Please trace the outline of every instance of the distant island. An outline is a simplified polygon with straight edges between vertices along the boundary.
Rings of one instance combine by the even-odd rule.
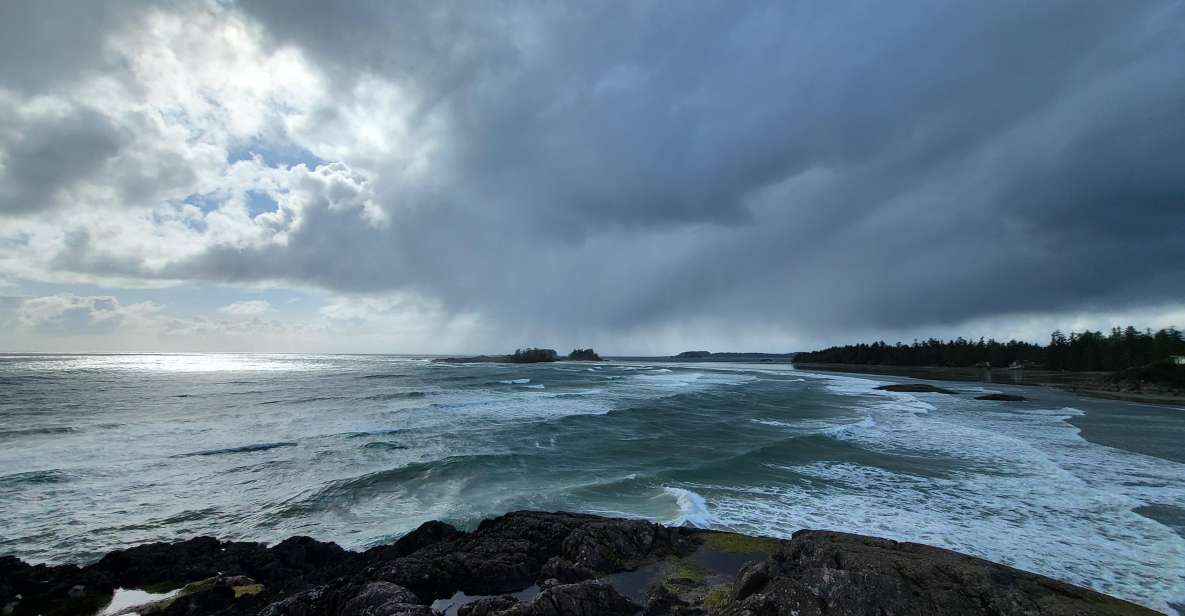
[[[1174,326],[1154,331],[1114,327],[1108,335],[1090,330],[1066,334],[1059,330],[1052,332],[1048,346],[1013,340],[1005,342],[981,338],[977,341],[960,337],[949,341],[933,339],[890,345],[882,341],[847,345],[796,354],[792,363],[801,368],[896,374],[957,380],[981,380],[1027,384],[1054,384],[1085,394],[1150,402],[1178,403],[1185,398],[1185,335]]]
[[[574,349],[568,356],[568,360],[573,361],[604,361],[591,347],[586,349]]]
[[[536,348],[521,348],[511,354],[503,355],[485,355],[438,358],[431,361],[435,363],[514,363],[519,364],[553,362],[562,360],[575,361],[603,361],[593,348],[575,349],[567,356],[562,359],[554,349]]]

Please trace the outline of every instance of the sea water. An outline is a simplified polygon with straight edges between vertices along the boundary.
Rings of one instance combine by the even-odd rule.
[[[961,395],[891,393],[874,389],[898,378],[811,373],[773,364],[552,363],[527,365],[437,364],[418,357],[208,354],[92,356],[0,355],[0,552],[35,562],[87,562],[116,547],[202,535],[270,542],[301,533],[356,549],[387,542],[433,518],[469,528],[485,517],[517,509],[570,510],[777,536],[805,528],[835,529],[939,545],[1075,583],[1166,611],[1185,598],[1185,412],[1176,409],[1076,398],[1054,390],[950,383]],[[1025,393],[1032,401],[1012,404],[972,399],[989,389]]]

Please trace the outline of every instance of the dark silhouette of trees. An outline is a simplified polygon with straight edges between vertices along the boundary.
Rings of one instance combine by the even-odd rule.
[[[586,349],[575,349],[569,354],[568,358],[569,360],[590,361],[602,361],[602,359],[591,347]]]
[[[1145,365],[1177,355],[1185,355],[1185,335],[1173,326],[1153,333],[1150,329],[1142,332],[1130,326],[1122,329],[1115,328],[1107,335],[1097,331],[1072,332],[1068,335],[1060,330],[1052,332],[1048,346],[1013,340],[1002,342],[981,338],[976,341],[959,338],[947,342],[932,338],[907,345],[899,342],[891,346],[882,341],[835,347],[796,355],[795,363],[828,363],[906,366],[941,366],[964,367],[987,363],[994,367],[1020,365],[1058,370],[1087,371],[1117,371]]]
[[[529,348],[525,349],[517,349],[513,354],[508,357],[509,361],[516,363],[528,363],[551,362],[556,361],[557,357],[557,352],[552,349]]]

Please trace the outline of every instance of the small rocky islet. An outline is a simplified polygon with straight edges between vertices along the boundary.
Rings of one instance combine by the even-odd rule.
[[[113,614],[311,616],[432,616],[439,613],[466,616],[619,616],[907,615],[1031,615],[1156,614],[1149,609],[1076,586],[940,548],[839,532],[803,531],[782,540],[581,514],[523,511],[486,520],[470,533],[441,522],[428,522],[393,543],[357,553],[306,537],[293,537],[274,546],[201,537],[174,543],[154,543],[111,552],[91,565],[30,565],[10,556],[0,559],[0,609],[7,615]],[[111,611],[113,592],[120,589],[180,590],[148,604]]]
[[[582,349],[577,348],[563,358],[554,349],[538,348],[531,348],[520,348],[510,354],[500,355],[486,355],[434,358],[431,363],[459,364],[482,363],[503,363],[520,364],[547,363],[559,361],[590,361],[599,362],[604,360],[591,348]]]

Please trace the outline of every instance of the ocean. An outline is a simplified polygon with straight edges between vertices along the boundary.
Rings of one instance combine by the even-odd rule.
[[[1185,601],[1185,410],[1079,398],[1051,389],[948,382],[960,395],[889,393],[874,387],[903,378],[810,373],[779,364],[670,364],[637,362],[453,365],[400,356],[197,354],[193,355],[0,355],[0,552],[35,562],[87,562],[116,547],[202,535],[271,542],[300,533],[355,549],[390,541],[432,518],[471,528],[482,518],[517,509],[568,510],[785,537],[802,527],[851,531],[942,546],[1068,581],[1165,611]],[[1022,392],[1033,400],[1013,404],[972,399],[984,391]]]

